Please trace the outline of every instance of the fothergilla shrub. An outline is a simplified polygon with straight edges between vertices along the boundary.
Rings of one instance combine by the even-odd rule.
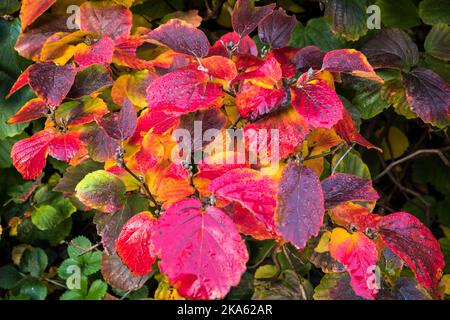
[[[368,150],[374,159],[393,160],[395,151],[382,139],[368,141],[359,130],[362,119],[372,118],[391,105],[400,116],[420,117],[422,125],[445,131],[449,123],[450,87],[443,78],[422,62],[419,51],[409,34],[396,27],[370,32],[358,50],[340,45],[330,49],[311,44],[308,25],[299,30],[294,9],[245,0],[229,1],[221,7],[210,5],[204,23],[196,11],[172,13],[151,26],[140,14],[141,1],[76,1],[75,19],[68,19],[65,9],[70,1],[48,0],[36,2],[23,0],[20,12],[21,30],[14,47],[20,56],[32,61],[20,74],[8,94],[13,99],[28,86],[32,92],[17,112],[7,117],[8,125],[34,124],[30,130],[10,145],[12,164],[24,179],[38,181],[29,183],[21,203],[29,203],[29,227],[41,233],[63,224],[75,211],[85,211],[85,225],[94,223],[101,242],[95,246],[84,237],[70,243],[68,257],[59,267],[58,276],[65,281],[70,277],[69,263],[81,266],[82,289],[67,291],[62,298],[104,297],[107,284],[97,279],[89,287],[87,278],[98,271],[101,250],[101,274],[117,295],[142,288],[147,281],[158,281],[157,298],[218,299],[235,294],[239,297],[309,299],[400,299],[405,289],[415,298],[441,298],[444,256],[434,235],[420,218],[404,209],[378,211],[388,193],[374,188],[369,171],[356,150]],[[312,20],[322,28],[327,25],[330,41],[352,41],[363,36],[338,27],[338,10],[329,1],[325,3],[325,14],[333,19],[330,27],[321,17]],[[228,13],[231,29],[219,35],[207,32],[208,25]],[[374,111],[372,101],[376,95],[381,108]],[[437,52],[448,61],[448,52]],[[317,280],[309,279],[313,269]],[[354,90],[362,97],[355,101]],[[49,170],[50,163],[59,173]],[[431,38],[425,46],[434,46]]]

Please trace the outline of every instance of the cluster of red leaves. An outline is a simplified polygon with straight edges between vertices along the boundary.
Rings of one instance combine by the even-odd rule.
[[[15,144],[11,152],[14,165],[25,179],[35,179],[45,167],[47,154],[76,166],[89,158],[106,164],[95,185],[80,182],[75,189],[77,197],[87,207],[102,211],[106,215],[123,208],[123,192],[141,190],[160,213],[141,212],[128,219],[115,243],[115,248],[122,260],[135,275],[147,275],[158,258],[161,271],[182,296],[195,299],[223,298],[233,286],[238,284],[249,257],[241,233],[260,239],[275,239],[280,243],[289,242],[299,250],[304,249],[309,239],[318,236],[327,211],[338,228],[332,231],[329,247],[331,256],[344,265],[351,277],[351,285],[356,294],[369,299],[376,298],[377,290],[368,285],[368,268],[377,264],[379,254],[386,245],[410,266],[421,283],[432,290],[437,284],[443,264],[442,254],[430,231],[413,216],[402,212],[381,217],[354,203],[373,204],[379,197],[368,180],[347,174],[335,174],[320,182],[323,162],[311,160],[301,162],[293,158],[306,146],[312,155],[318,155],[343,141],[373,148],[358,132],[352,119],[334,90],[334,81],[343,73],[382,82],[361,52],[346,49],[323,52],[315,47],[294,48],[287,45],[296,20],[274,5],[255,7],[251,0],[238,0],[232,16],[233,32],[226,34],[211,46],[205,33],[185,21],[173,19],[153,30],[139,28],[131,36],[132,16],[128,8],[114,2],[86,2],[81,5],[80,30],[71,33],[56,20],[45,24],[33,22],[56,1],[24,2],[21,13],[23,30],[16,45],[20,54],[35,61],[18,79],[10,94],[29,84],[37,97],[24,105],[8,123],[28,122],[47,115],[45,129]],[[171,135],[176,128],[192,130],[194,120],[203,120],[203,129],[215,128],[221,130],[234,126],[237,118],[246,132],[259,129],[279,129],[280,143],[280,172],[271,176],[262,174],[262,164],[213,164],[205,160],[197,165],[197,172],[189,171],[182,164],[171,162],[171,155],[180,148]],[[261,41],[271,49],[261,57],[249,34],[257,28]],[[141,59],[136,51],[143,46],[152,47],[154,60]],[[240,155],[231,152],[210,157],[236,158]],[[207,144],[194,142],[194,150],[207,148]],[[133,72],[117,73],[122,68]],[[249,142],[245,148],[256,150]],[[95,172],[85,177],[95,177]]]

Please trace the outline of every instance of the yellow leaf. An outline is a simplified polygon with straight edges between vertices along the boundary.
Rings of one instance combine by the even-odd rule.
[[[12,236],[17,236],[17,229],[18,227],[22,222],[21,218],[17,217],[13,217],[8,221],[8,225],[10,229],[9,233],[11,237]]]
[[[448,274],[447,274],[443,276],[442,281],[442,282],[445,286],[445,293],[446,295],[450,295],[450,275]]]
[[[325,231],[322,235],[317,246],[315,247],[314,251],[318,253],[324,253],[329,251],[329,245],[331,234],[331,232],[329,231]]]
[[[403,155],[408,148],[409,147],[409,143],[408,139],[404,133],[399,129],[395,127],[391,127],[388,132],[387,141],[385,137],[381,143],[381,147],[384,151],[383,156],[384,160],[388,160],[397,158]],[[376,131],[376,136],[380,136],[383,133],[384,129],[382,128]]]
[[[175,288],[171,287],[169,283],[168,282],[166,277],[160,275],[155,277],[159,282],[158,286],[155,292],[154,297],[155,300],[185,300],[185,298],[181,296]]]
[[[12,260],[15,265],[19,266],[21,258],[26,249],[32,249],[32,247],[30,245],[26,244],[21,244],[14,247],[13,247],[11,255]]]
[[[277,270],[276,266],[272,265],[263,265],[258,268],[255,273],[255,279],[269,279],[275,276],[277,272]]]

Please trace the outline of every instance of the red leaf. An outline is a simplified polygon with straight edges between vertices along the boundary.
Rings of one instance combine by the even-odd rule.
[[[331,256],[344,265],[351,277],[350,283],[356,294],[367,299],[374,299],[378,291],[376,287],[372,286],[373,270],[377,263],[378,259],[378,253],[375,244],[371,241],[361,232],[357,232],[350,234],[342,228],[337,228],[332,231],[329,247]]]
[[[86,46],[79,49],[75,52],[74,57],[74,61],[82,68],[89,66],[93,64],[111,64],[114,52],[114,48],[115,44],[113,40],[108,37],[103,37],[98,41],[90,46]]]
[[[428,288],[434,288],[437,284],[442,275],[442,270],[444,266],[444,259],[439,244],[430,231],[419,219],[408,213],[404,212],[397,212],[383,217],[378,224],[379,235],[389,248],[408,264],[408,265],[414,272],[418,281]]]
[[[307,122],[292,108],[288,108],[288,109],[277,112],[266,119],[262,119],[256,122],[247,124],[244,129],[245,134],[248,139],[248,149],[260,153],[258,154],[265,153],[264,146],[267,142],[267,152],[271,158],[275,158],[277,155],[272,151],[273,147],[278,148],[279,157],[280,159],[285,158],[291,154],[303,141],[309,131]],[[271,141],[275,134],[271,130],[277,130],[278,136],[278,140]],[[266,130],[265,132],[261,130]]]
[[[49,110],[46,103],[42,100],[38,98],[30,100],[13,116],[8,119],[7,124],[15,124],[20,123],[27,122],[38,119],[45,115]]]
[[[325,212],[324,203],[324,199],[319,179],[314,171],[304,166],[291,161],[284,169],[278,186],[277,207],[275,218],[277,231],[285,240],[290,242],[299,249],[303,249],[309,239],[313,236],[317,236],[323,223],[323,217]]]
[[[42,0],[38,1],[32,0],[23,0],[20,13],[21,24],[22,30],[23,30],[33,22],[56,2],[56,0]]]
[[[69,132],[64,134],[53,137],[55,138],[48,144],[48,152],[52,157],[62,161],[68,161],[74,157],[84,146],[82,142],[79,137],[79,133],[75,132]]]
[[[48,105],[55,106],[59,106],[69,92],[74,82],[76,73],[75,69],[71,65],[59,66],[51,62],[44,62],[32,65],[29,69],[29,84],[38,97],[42,98]]]
[[[287,15],[284,9],[278,7],[278,10],[275,10],[258,24],[258,35],[262,42],[267,44],[274,48],[280,48],[285,47],[288,45],[292,32],[297,24],[297,20],[294,14],[292,17]]]
[[[222,209],[230,216],[233,221],[239,232],[252,237],[257,240],[261,240],[274,239],[279,237],[275,232],[271,231],[267,228],[266,224],[256,218],[254,214],[250,211],[238,203],[233,203]]]
[[[153,241],[161,260],[159,264],[160,270],[168,276],[169,281],[183,296],[193,299],[217,299],[225,297],[231,286],[237,285],[240,281],[241,275],[245,272],[248,254],[244,243],[230,218],[218,208],[208,207],[203,210],[201,202],[196,199],[186,199],[173,204],[159,219]]]
[[[372,213],[366,208],[356,204],[350,203],[345,203],[347,204],[340,205],[329,210],[329,213],[334,223],[340,226],[344,227],[349,230],[354,230],[363,232],[369,234],[377,229],[377,223],[382,217],[378,215]],[[373,231],[367,230],[369,229]]]
[[[227,58],[220,56],[211,56],[201,60],[201,64],[207,71],[209,75],[215,78],[224,80],[228,81],[232,81],[236,77],[238,73],[235,65],[233,61]]]
[[[143,39],[135,37],[123,37],[115,41],[115,47],[113,59],[113,62],[118,65],[140,70],[144,69],[148,69],[154,67],[152,62],[141,59],[137,56],[137,49],[144,43]]]
[[[241,37],[243,37],[251,33],[257,26],[259,22],[272,13],[274,8],[275,8],[276,4],[271,4],[261,7],[255,7],[254,0],[237,0],[232,14],[232,26],[235,32]]]
[[[14,84],[6,97],[8,99],[16,92],[25,86],[29,84],[29,73],[30,67],[28,67],[19,77]]]
[[[322,188],[324,195],[326,210],[349,201],[376,201],[380,197],[372,186],[372,182],[370,179],[366,179],[353,175],[345,173],[338,173],[329,177],[322,181]]]
[[[444,81],[441,77],[431,70],[422,68],[417,68],[411,72],[403,75],[403,82],[405,86],[408,103],[409,103],[413,110],[423,121],[439,127],[447,127],[450,123],[450,85]]]
[[[356,76],[361,77],[380,82],[384,82],[375,72],[372,67],[368,62],[366,57],[360,52],[356,50],[352,49],[340,49],[338,50],[334,50],[326,53],[323,59],[323,63],[322,68],[331,72],[347,73]]]
[[[11,150],[11,157],[13,160],[13,164],[20,173],[24,179],[34,179],[39,176],[45,166],[48,147],[48,145],[54,137],[54,133],[53,129],[49,129],[38,132],[29,138],[23,139],[15,143]]]
[[[209,190],[215,195],[228,201],[235,201],[239,203],[244,207],[249,210],[261,221],[267,226],[268,230],[273,230],[274,222],[274,213],[276,202],[274,195],[276,191],[276,182],[272,179],[263,175],[258,171],[250,169],[233,169],[220,176],[212,181],[209,186]]]
[[[208,74],[202,71],[188,67],[171,72],[157,79],[151,83],[147,90],[147,101],[149,104],[149,109],[153,111],[164,111],[168,113],[180,115],[197,110],[202,110],[220,107],[219,98],[223,96],[222,91],[218,85],[209,82]]]
[[[249,71],[241,73],[236,77],[233,83],[235,83],[241,80],[247,80],[252,83],[267,86],[273,86],[277,85],[282,78],[282,70],[280,65],[277,60],[273,57],[268,57],[261,66],[258,65],[256,69],[252,68]]]
[[[303,83],[302,76],[298,82],[298,87],[291,90],[292,96],[292,104],[299,114],[307,120],[311,128],[330,128],[342,119],[342,114],[344,107],[341,101],[334,90],[324,81],[319,79],[316,79]]]
[[[151,131],[156,134],[160,135],[168,131],[173,128],[179,123],[180,117],[177,115],[168,114],[164,112],[160,111],[152,111],[145,109],[140,115],[137,120],[137,126],[134,135],[130,138],[129,142],[133,144],[139,144],[142,140],[145,134],[149,131]]]
[[[117,140],[125,140],[132,136],[135,131],[137,124],[137,114],[132,104],[128,99],[124,99],[123,105],[119,113],[114,114],[108,118],[99,120],[99,123],[110,137]]]
[[[281,106],[287,103],[287,95],[285,89],[268,89],[248,83],[244,85],[241,91],[236,96],[235,102],[241,116],[244,118],[255,120],[265,115],[273,112]]]
[[[142,212],[135,215],[124,225],[119,237],[116,241],[116,250],[123,262],[132,272],[135,276],[148,274],[151,270],[154,262],[156,258],[152,252],[152,240],[151,240],[157,220],[153,218],[150,212]]]
[[[339,121],[339,122],[335,124],[334,128],[339,136],[346,141],[350,143],[356,143],[369,149],[375,149],[381,152],[383,150],[375,146],[365,139],[357,130],[354,122],[347,110],[344,107],[343,112],[343,119]]]
[[[132,14],[128,9],[120,5],[114,5],[108,2],[85,2],[80,7],[80,27],[81,31],[93,32],[101,36],[108,37],[114,40],[123,36],[127,36],[130,34],[132,23]]]
[[[256,45],[253,40],[249,36],[245,36],[240,38],[238,34],[234,32],[229,32],[224,35],[211,47],[209,52],[209,56],[219,55],[225,57],[230,57],[232,52],[237,54],[250,55],[257,56],[258,52]]]
[[[204,32],[196,28],[192,25],[182,20],[176,19],[171,19],[171,20],[152,31],[145,37],[147,39],[156,40],[176,52],[182,53],[200,58],[204,57],[208,54],[210,46],[209,42]]]
[[[273,56],[278,62],[281,66],[282,72],[282,78],[291,78],[295,76],[297,72],[296,66],[294,62],[294,58],[300,49],[291,47],[286,47],[278,49],[273,49],[269,52],[268,57]],[[319,68],[320,70],[320,65]]]

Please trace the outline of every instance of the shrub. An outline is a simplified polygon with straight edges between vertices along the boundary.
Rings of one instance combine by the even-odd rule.
[[[206,2],[204,27],[230,23],[233,30],[216,34],[200,28],[202,20],[197,11],[179,11],[150,18],[144,1],[78,1],[72,18],[65,14],[68,1],[47,0],[37,3],[23,2],[19,19],[1,23],[9,32],[10,50],[5,52],[14,63],[2,65],[1,77],[12,85],[4,103],[18,106],[14,112],[4,111],[8,125],[1,125],[13,165],[27,183],[8,172],[18,183],[8,189],[8,211],[2,217],[8,221],[10,235],[23,243],[11,249],[21,273],[11,264],[0,269],[5,277],[0,287],[9,290],[9,297],[46,298],[47,283],[67,288],[60,299],[103,299],[110,284],[112,291],[107,295],[145,297],[149,294],[146,282],[158,282],[153,297],[162,298],[215,299],[225,298],[362,299],[426,299],[443,297],[442,276],[445,264],[441,246],[429,229],[431,204],[440,196],[428,198],[402,184],[391,169],[419,154],[436,154],[448,176],[447,148],[420,150],[387,166],[385,162],[400,157],[408,148],[408,139],[402,131],[392,125],[398,113],[403,119],[419,117],[415,122],[448,138],[450,86],[434,69],[448,59],[448,52],[441,45],[449,31],[446,19],[429,13],[429,0],[420,3],[419,11],[408,1],[411,18],[399,23],[386,0],[376,2],[387,15],[386,28],[367,36],[366,5],[335,1],[325,2],[325,18],[311,18],[304,28],[296,19],[301,15],[294,2],[286,1],[286,9],[270,4],[255,6],[252,0],[237,0],[233,8],[229,2]],[[424,22],[434,24],[424,41],[425,59],[408,33],[398,28],[409,29],[421,24],[418,13]],[[374,133],[372,143],[359,132],[362,119],[376,118],[385,113],[388,120],[379,129],[363,124]],[[390,193],[398,189],[406,199],[415,197],[398,210],[386,209]],[[376,180],[390,178],[396,189],[372,186],[371,173],[377,174]],[[93,223],[102,242],[92,244],[87,236],[94,240]],[[427,180],[426,174],[417,177],[439,189],[435,179]],[[370,170],[357,150],[369,154]],[[57,247],[73,236],[66,251]],[[47,269],[56,259],[58,268],[57,275],[54,266]],[[444,180],[442,194],[449,194]],[[47,253],[38,246],[53,248]],[[13,14],[17,8],[3,9]]]

